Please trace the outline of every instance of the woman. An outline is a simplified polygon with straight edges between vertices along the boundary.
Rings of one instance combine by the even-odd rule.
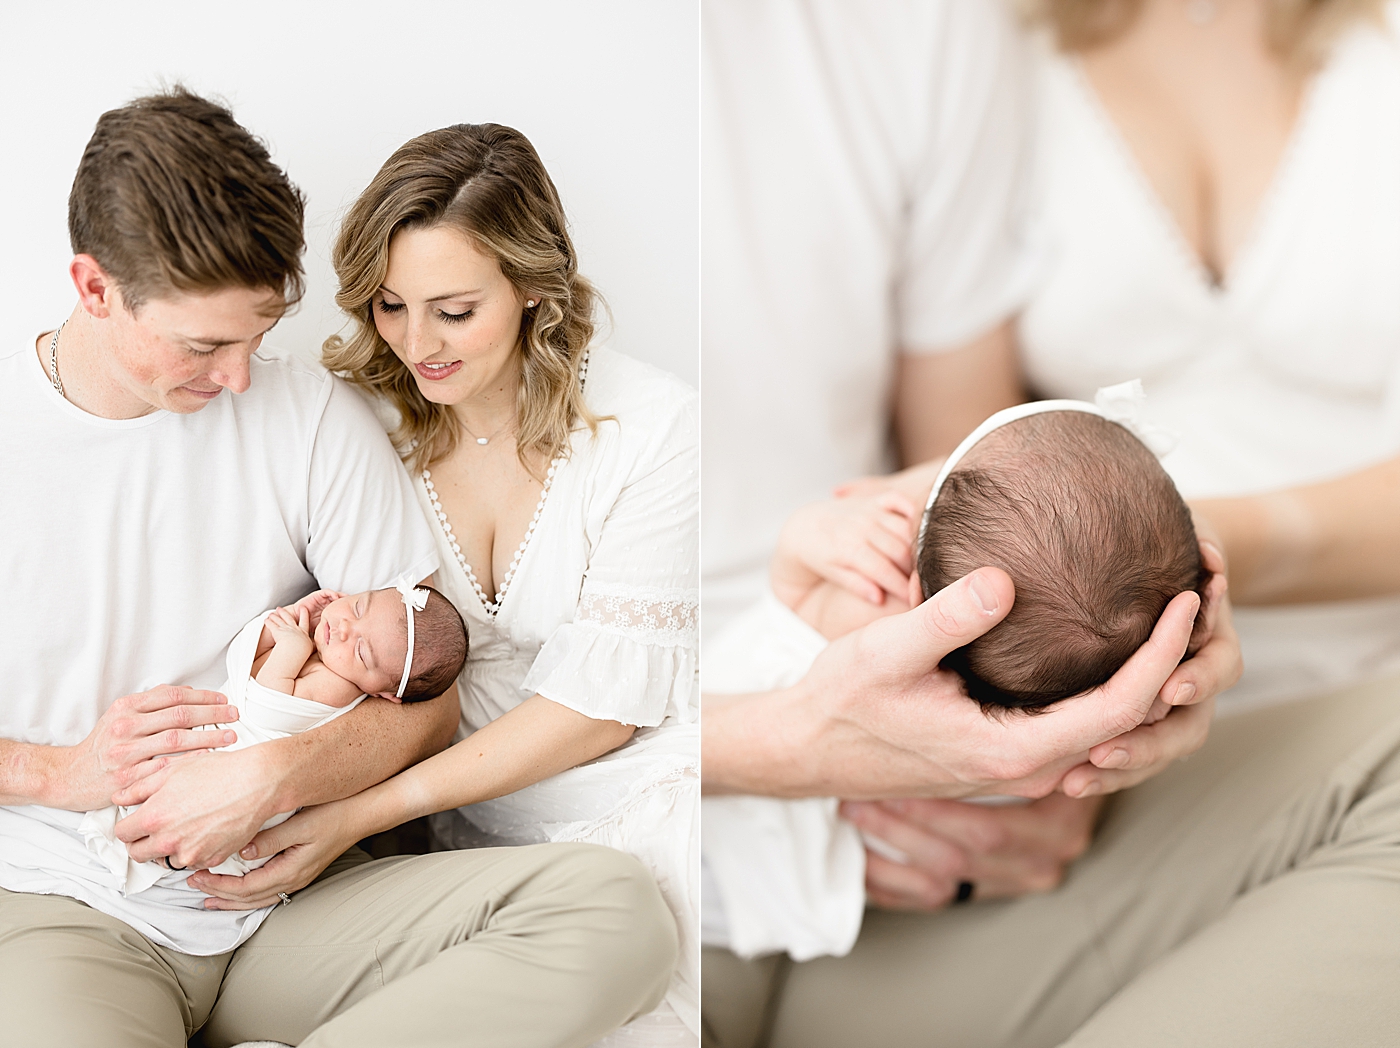
[[[456,604],[468,626],[471,656],[458,682],[463,718],[457,745],[349,801],[308,811],[293,836],[258,841],[260,850],[309,841],[295,875],[303,884],[355,840],[430,812],[450,812],[435,824],[445,845],[585,840],[628,850],[648,863],[677,919],[683,957],[662,1007],[615,1034],[609,1043],[683,1045],[697,1041],[697,983],[692,958],[699,903],[690,874],[698,824],[698,739],[692,709],[696,662],[698,459],[695,394],[679,381],[605,348],[590,347],[597,295],[581,274],[556,191],[529,141],[511,128],[461,124],[420,136],[396,151],[347,214],[335,247],[340,305],[357,326],[350,338],[327,340],[324,363],[381,399],[396,414],[394,433],[438,540],[441,562],[435,585]]]
[[[1292,606],[1242,612],[1247,698],[1259,701],[1305,695],[1395,669],[1400,643],[1394,408],[1400,347],[1400,62],[1396,5],[1345,2],[1059,2],[1042,5],[1063,53],[1041,53],[1036,94],[1042,138],[1039,211],[1048,243],[1048,271],[1018,327],[1024,363],[1039,394],[1082,397],[1098,386],[1142,376],[1150,420],[1182,434],[1182,449],[1165,463],[1224,541],[1236,601]],[[1400,708],[1392,680],[1224,720],[1194,760],[1108,802],[1095,844],[1055,894],[920,918],[872,912],[851,957],[797,966],[788,975],[770,1039],[776,1045],[940,1043],[1004,1045],[1385,1043],[1398,1018],[1388,980],[1398,958],[1392,942],[1373,933],[1398,917]],[[906,802],[850,810],[862,827],[914,854],[938,854],[935,844],[992,852],[976,835],[947,805]],[[947,873],[932,864],[871,885],[886,907],[924,908]],[[1001,834],[1047,840],[1064,834],[1007,812]],[[1023,874],[1019,892],[1046,886]]]

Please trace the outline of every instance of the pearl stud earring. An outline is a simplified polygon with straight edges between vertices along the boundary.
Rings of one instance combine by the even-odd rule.
[[[532,300],[527,300],[526,304],[525,304],[527,308],[533,308],[536,304],[536,300],[530,299]]]

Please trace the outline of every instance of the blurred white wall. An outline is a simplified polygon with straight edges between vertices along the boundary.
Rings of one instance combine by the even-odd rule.
[[[270,337],[272,344],[312,357],[343,320],[334,308],[329,243],[339,216],[394,148],[420,132],[454,123],[494,121],[517,127],[533,141],[562,194],[584,271],[602,290],[614,311],[612,346],[698,382],[698,4],[684,0],[425,0],[312,2],[253,0],[215,5],[134,0],[119,4],[80,2],[10,5],[6,12],[6,55],[0,66],[0,282],[8,307],[8,338],[32,338],[65,317],[75,300],[67,268],[66,198],[78,159],[99,113],[174,80],[230,103],[238,120],[269,143],[274,157],[308,196],[307,297]]]

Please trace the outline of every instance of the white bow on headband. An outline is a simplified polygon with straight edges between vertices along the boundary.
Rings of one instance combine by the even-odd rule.
[[[1101,388],[1096,392],[1094,403],[1067,399],[1035,401],[1013,406],[993,414],[969,434],[948,457],[937,476],[926,503],[924,517],[920,527],[917,550],[923,547],[928,512],[953,469],[974,446],[990,433],[1010,423],[1032,415],[1054,411],[1078,411],[1100,416],[1126,428],[1160,459],[1173,450],[1180,440],[1175,434],[1145,422],[1140,417],[1141,406],[1146,398],[1140,379],[1132,380]]]
[[[399,593],[406,609],[407,621],[407,649],[404,668],[395,698],[402,698],[411,673],[414,648],[414,612],[424,610],[429,597],[429,591],[424,588],[416,587],[409,577],[402,575],[395,584],[395,588]]]

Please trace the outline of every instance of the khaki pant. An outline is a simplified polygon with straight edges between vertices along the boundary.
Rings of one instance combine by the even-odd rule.
[[[1092,846],[1054,893],[914,915],[868,911],[860,940],[850,955],[798,964],[771,957],[745,963],[724,951],[705,951],[703,1001],[706,1045],[727,1048],[846,1048],[1045,1048],[1061,1044],[1082,1048],[1264,1048],[1288,1046],[1359,1048],[1400,1045],[1400,681],[1392,680],[1309,702],[1221,720],[1204,750],[1147,783],[1110,800]]]
[[[0,1043],[25,1047],[179,1048],[201,1025],[209,1048],[263,1038],[318,1048],[451,1045],[580,1046],[659,1003],[676,956],[675,924],[649,874],[629,855],[591,845],[543,845],[369,860],[363,853],[349,853],[272,915],[246,943],[233,953],[200,959],[155,946],[127,925],[69,898],[0,892]]]

